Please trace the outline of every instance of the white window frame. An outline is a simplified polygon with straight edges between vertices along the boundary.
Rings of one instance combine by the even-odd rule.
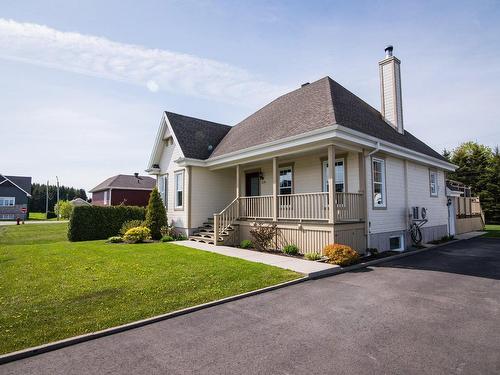
[[[404,237],[401,233],[400,235],[392,236],[389,237],[389,250],[394,251],[403,251],[404,249]],[[400,242],[400,244],[399,248],[395,249],[391,249],[390,241],[394,238],[398,238]]]
[[[438,192],[439,188],[438,183],[438,172],[435,170],[429,170],[429,184],[430,196],[433,197],[438,197]],[[434,182],[432,181],[433,177],[434,175]]]
[[[293,189],[294,185],[293,178],[294,180],[293,166],[291,165],[287,165],[289,166],[280,167],[279,170],[279,195],[290,195],[282,192],[282,189],[290,189],[290,194],[293,194],[294,193]],[[291,182],[291,186],[289,187],[281,187],[281,172],[287,171],[289,170],[290,172],[290,176],[291,176],[290,180]]]
[[[15,197],[0,197],[2,204],[0,204],[0,206],[4,207],[8,207],[15,206]],[[8,200],[9,204],[6,204],[6,203]]]
[[[158,178],[158,189],[161,197],[163,201],[165,209],[166,208],[168,208],[168,174],[163,174],[165,175],[159,175]]]
[[[372,172],[372,200],[374,208],[387,208],[386,185],[386,163],[384,159],[374,157],[371,162]],[[380,167],[381,173],[381,181],[375,181],[375,171],[374,164],[376,163],[380,163],[381,169]],[[375,185],[378,184],[381,186],[380,192],[381,190],[381,203],[378,203],[375,198]]]
[[[173,173],[175,174],[174,175],[174,206],[176,210],[182,210],[184,206],[183,204],[184,200],[184,170]],[[181,193],[181,202],[179,202],[179,197],[178,193]],[[179,185],[181,185],[180,189]]]
[[[345,179],[346,171],[345,158],[336,158],[335,161],[335,186],[338,184],[342,184],[342,192],[346,192],[346,183]],[[329,187],[328,186],[328,160],[323,160],[322,165],[323,184],[322,189],[323,192],[328,192]],[[342,163],[342,169],[343,171],[341,180],[339,179],[340,173],[337,173],[337,167],[339,167],[338,163]]]

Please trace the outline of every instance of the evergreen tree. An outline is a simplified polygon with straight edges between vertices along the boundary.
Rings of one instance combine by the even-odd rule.
[[[149,199],[148,205],[146,211],[146,226],[150,229],[152,238],[155,240],[161,239],[161,228],[167,225],[167,218],[165,208],[162,200],[157,188],[155,187],[151,193]]]

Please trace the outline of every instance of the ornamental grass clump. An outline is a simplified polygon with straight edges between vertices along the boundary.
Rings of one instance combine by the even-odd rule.
[[[356,263],[359,259],[359,254],[355,250],[350,247],[346,245],[338,244],[330,244],[325,246],[323,250],[323,254],[328,257],[329,263],[336,264],[342,266],[347,266]]]
[[[120,236],[111,236],[113,237],[109,237],[107,242],[112,243],[121,243],[123,242],[123,238]]]
[[[304,255],[305,259],[309,260],[314,261],[321,259],[321,254],[317,252],[310,252],[312,253],[307,253]]]
[[[293,244],[291,244],[284,246],[283,251],[283,253],[284,253],[288,255],[296,255],[299,253],[299,249],[297,246]]]
[[[246,240],[242,240],[240,244],[240,247],[244,249],[252,248],[253,246],[253,244],[251,240],[245,239]]]
[[[124,241],[128,243],[141,243],[143,242],[151,239],[151,231],[146,227],[136,227],[128,230],[123,237]]]

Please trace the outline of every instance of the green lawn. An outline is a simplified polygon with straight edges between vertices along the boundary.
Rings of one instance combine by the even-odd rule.
[[[500,225],[486,225],[484,229],[488,232],[483,236],[486,237],[500,238]]]
[[[265,265],[196,250],[171,243],[160,243],[129,245],[119,244],[106,244],[102,241],[95,241],[71,243],[66,240],[66,223],[0,227],[0,337],[0,354],[114,326],[275,284],[301,277],[297,273]]]
[[[47,220],[46,217],[46,213],[42,212],[29,212],[28,220],[36,221],[37,220]],[[51,221],[56,220],[57,220],[57,218],[53,218],[51,219],[47,219]]]

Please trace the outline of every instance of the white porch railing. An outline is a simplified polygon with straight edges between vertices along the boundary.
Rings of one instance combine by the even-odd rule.
[[[354,221],[362,221],[364,214],[363,206],[365,202],[363,198],[365,196],[361,193],[336,193],[336,210],[335,221],[345,222]]]
[[[311,220],[311,219],[320,220],[328,220],[328,193],[321,192],[317,193],[306,193],[298,194],[278,195],[278,219]]]
[[[240,217],[244,218],[267,219],[273,219],[273,196],[269,195],[264,196],[258,196],[240,197]]]

